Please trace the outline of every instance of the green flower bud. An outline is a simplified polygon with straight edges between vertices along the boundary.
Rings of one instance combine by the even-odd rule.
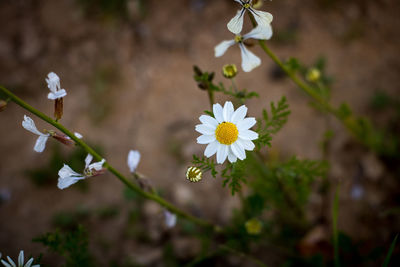
[[[201,180],[202,178],[202,173],[201,169],[200,169],[196,167],[189,167],[186,173],[186,176],[189,181],[193,182],[197,182]]]
[[[311,82],[316,82],[320,79],[321,75],[321,72],[316,68],[312,68],[307,72],[306,79]]]
[[[231,79],[235,77],[238,71],[237,72],[237,68],[235,64],[228,64],[223,66],[223,76],[226,78]]]
[[[249,220],[245,223],[245,227],[248,234],[253,235],[259,235],[261,232],[262,228],[262,224],[258,219],[254,218]]]

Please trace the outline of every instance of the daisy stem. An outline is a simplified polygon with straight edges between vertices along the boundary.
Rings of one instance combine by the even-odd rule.
[[[214,97],[214,91],[210,88],[208,86],[207,90],[210,104],[211,110],[213,109],[213,106],[215,102]]]
[[[199,218],[197,218],[181,210],[169,202],[165,200],[156,194],[149,193],[143,190],[137,185],[132,182],[113,167],[106,161],[103,166],[103,167],[107,169],[123,183],[128,187],[143,197],[152,200],[156,202],[171,212],[200,226],[208,228],[212,228],[216,232],[220,232],[222,228],[216,226],[209,222]],[[52,125],[71,138],[75,143],[83,148],[87,152],[92,155],[95,159],[100,161],[104,158],[83,141],[75,136],[74,134],[61,124],[54,120],[49,117],[40,111],[31,106],[8,90],[0,85],[0,90],[9,97],[11,101],[12,101],[26,110],[27,110],[41,119]]]

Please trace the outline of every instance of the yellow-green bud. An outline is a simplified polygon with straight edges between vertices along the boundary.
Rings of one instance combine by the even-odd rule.
[[[316,82],[320,79],[321,75],[320,71],[316,68],[311,68],[307,73],[306,77],[308,81],[312,82]]]
[[[5,110],[7,106],[7,102],[3,100],[0,100],[0,112]]]
[[[263,2],[262,0],[253,0],[252,3],[253,8],[258,9],[262,6]]]
[[[238,71],[237,72],[237,68],[235,64],[228,64],[223,66],[223,76],[226,78],[231,79],[235,77]]]
[[[248,234],[253,235],[257,235],[261,233],[262,225],[262,224],[258,219],[254,218],[249,220],[245,223],[245,227]]]
[[[202,178],[202,173],[201,169],[200,169],[196,167],[189,167],[187,170],[186,175],[187,179],[192,182],[199,182]]]

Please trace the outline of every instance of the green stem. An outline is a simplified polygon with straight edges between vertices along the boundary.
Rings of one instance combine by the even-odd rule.
[[[216,231],[220,231],[220,228],[207,221],[197,218],[185,212],[174,206],[174,205],[155,194],[150,193],[143,190],[137,185],[133,183],[113,167],[106,161],[103,166],[107,169],[123,183],[128,187],[143,197],[152,200],[156,202],[171,212],[177,215],[203,227],[212,228]],[[0,91],[4,92],[13,102],[37,116],[48,123],[52,125],[71,138],[77,145],[81,146],[84,150],[90,154],[97,160],[101,160],[103,157],[94,150],[83,141],[77,137],[71,132],[61,124],[57,122],[38,110],[34,108],[2,86],[0,86]]]
[[[207,89],[209,101],[210,103],[211,110],[213,110],[213,104],[215,103],[214,96],[214,92],[209,86]]]
[[[368,146],[366,142],[360,135],[359,128],[355,122],[356,118],[354,116],[350,116],[343,118],[336,108],[330,104],[322,97],[310,87],[299,78],[295,73],[288,69],[272,51],[266,45],[264,40],[259,40],[259,43],[264,52],[275,62],[300,89],[316,101],[320,106],[324,108],[324,110],[330,113],[338,119],[350,132],[353,136],[361,142],[366,144]]]

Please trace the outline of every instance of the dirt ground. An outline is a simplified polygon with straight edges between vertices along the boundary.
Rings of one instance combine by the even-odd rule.
[[[229,190],[221,188],[221,180],[206,176],[201,183],[193,184],[186,181],[185,172],[193,154],[202,155],[204,147],[195,143],[197,135],[194,129],[200,114],[209,107],[207,95],[197,87],[193,79],[192,67],[195,63],[203,69],[216,71],[216,81],[224,81],[219,69],[226,63],[240,64],[240,53],[236,47],[232,48],[222,58],[214,58],[214,46],[223,40],[233,38],[225,26],[238,7],[231,1],[191,0],[167,1],[146,1],[146,10],[142,14],[134,1],[129,1],[128,19],[122,20],[104,17],[95,13],[88,17],[77,1],[67,0],[2,0],[0,6],[0,83],[12,90],[29,103],[47,114],[52,114],[52,103],[45,97],[48,92],[44,78],[52,70],[61,77],[61,86],[69,92],[64,101],[64,116],[61,121],[67,127],[82,134],[84,138],[103,147],[105,159],[127,174],[126,157],[129,149],[137,149],[143,154],[139,168],[169,200],[191,212],[222,224],[229,220],[232,208],[238,204],[238,199],[230,197]],[[320,55],[327,59],[327,71],[334,79],[332,102],[336,104],[346,101],[360,114],[372,116],[379,125],[380,119],[369,108],[370,99],[376,90],[382,90],[393,96],[399,96],[400,67],[399,48],[400,3],[394,0],[368,1],[340,1],[331,8],[322,7],[320,1],[277,0],[265,2],[263,8],[274,15],[273,25],[275,34],[295,32],[293,39],[277,38],[269,42],[271,48],[282,60],[294,55],[307,64],[312,64]],[[240,72],[237,78],[238,86],[257,91],[261,97],[247,102],[250,115],[257,116],[264,107],[286,95],[292,110],[289,122],[275,138],[270,152],[283,157],[297,155],[301,158],[319,159],[323,156],[318,144],[327,128],[335,130],[329,157],[331,164],[330,179],[342,182],[342,189],[339,228],[357,240],[373,239],[383,243],[390,240],[389,232],[373,228],[381,220],[374,216],[368,224],[368,214],[380,211],[385,200],[385,188],[390,187],[384,167],[374,155],[359,146],[350,135],[334,118],[325,116],[308,106],[309,99],[289,80],[273,78],[274,64],[257,46],[251,49],[262,58],[262,65],[251,73]],[[16,105],[9,105],[6,111],[0,113],[0,189],[7,200],[0,203],[0,251],[15,258],[20,248],[34,255],[46,252],[42,245],[31,242],[32,238],[51,229],[51,219],[54,213],[82,206],[93,208],[103,205],[123,205],[122,184],[109,174],[91,179],[89,192],[85,194],[73,188],[60,191],[56,186],[57,172],[52,186],[37,187],[27,178],[26,171],[47,164],[51,150],[38,154],[32,150],[36,138],[20,126],[26,112]],[[147,247],[131,240],[120,243],[117,249],[95,252],[98,257],[110,258],[129,254],[147,266],[159,262],[161,248]],[[92,224],[97,233],[111,243],[120,241],[121,233],[116,234],[123,219],[110,222]],[[361,184],[365,191],[364,198],[354,201],[349,193],[356,182]],[[145,209],[149,216],[158,216],[160,211],[157,205],[146,203]],[[354,181],[360,164],[367,171],[362,181]],[[185,247],[186,238],[175,235],[176,247]],[[157,230],[158,222],[152,228],[157,237],[166,229]],[[49,127],[34,118],[40,130]],[[311,199],[318,205],[322,199]],[[226,97],[218,96],[218,100],[225,101]]]

